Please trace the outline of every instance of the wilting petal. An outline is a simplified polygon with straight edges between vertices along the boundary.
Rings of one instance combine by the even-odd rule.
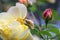
[[[26,23],[24,24],[28,24],[26,25],[30,26],[31,29],[34,29],[34,24],[32,20],[25,19]]]

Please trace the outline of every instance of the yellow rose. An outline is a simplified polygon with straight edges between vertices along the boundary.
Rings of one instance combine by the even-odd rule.
[[[27,13],[27,9],[26,8],[23,4],[17,3],[16,2],[16,6],[11,7],[7,12],[2,12],[0,15],[0,37],[4,40],[33,40],[32,36],[29,29],[27,28],[29,27],[24,24],[24,20],[23,20],[25,17]]]

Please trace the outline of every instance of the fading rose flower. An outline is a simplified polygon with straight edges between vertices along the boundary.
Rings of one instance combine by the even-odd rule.
[[[52,12],[50,8],[49,8],[45,10],[42,15],[43,19],[45,19],[46,21],[47,16],[50,20],[52,17]]]
[[[26,22],[24,23],[29,25],[27,26],[30,26],[31,29],[34,29],[34,24],[32,20],[26,19],[25,20]]]

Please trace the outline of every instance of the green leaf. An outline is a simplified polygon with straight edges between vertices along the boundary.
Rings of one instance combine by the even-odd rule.
[[[55,33],[55,34],[59,34],[59,29],[57,28],[50,28],[49,31]]]
[[[40,2],[45,2],[47,0],[36,0]]]
[[[52,24],[48,24],[47,28],[49,32],[54,32],[52,33],[58,34],[59,33],[59,29]],[[45,27],[44,31],[45,29],[46,31],[45,25],[43,25],[43,27],[44,29]]]
[[[38,16],[41,17],[42,17],[42,15],[43,11],[41,10],[38,11]]]
[[[45,31],[41,32],[45,35],[50,36],[52,35],[48,32],[50,31]]]
[[[32,29],[30,30],[33,35],[35,35],[40,36],[41,34],[37,32],[40,32],[35,30],[37,29]]]
[[[52,14],[54,15],[51,15],[55,18],[53,19],[60,21],[60,16],[58,16],[57,12],[55,12],[57,11],[52,9]]]
[[[36,34],[37,31],[34,29],[32,30],[30,30],[32,34]]]
[[[48,24],[47,27],[48,29],[53,28],[57,28],[52,24]],[[46,29],[46,25],[41,25],[43,26],[41,27]]]
[[[36,6],[34,5],[33,4],[31,8],[30,6],[30,10],[33,12],[36,11]]]
[[[50,31],[40,31],[37,33],[43,34],[41,35],[51,36],[49,37],[53,36],[48,32]]]
[[[47,4],[45,2],[37,1],[37,4],[42,6],[43,5]]]
[[[37,36],[37,33],[39,30],[38,26],[34,24],[34,26],[35,28],[30,30],[32,34],[36,34]]]
[[[60,40],[60,35],[59,33],[56,37],[57,40]]]

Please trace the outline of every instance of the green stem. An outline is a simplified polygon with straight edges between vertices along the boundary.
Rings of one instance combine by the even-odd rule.
[[[48,25],[49,20],[48,16],[45,21],[46,29],[48,29],[47,25]],[[46,37],[47,39],[48,40],[48,36]]]
[[[48,40],[48,36],[47,35],[47,40]]]
[[[46,29],[48,29],[47,26],[48,23],[46,23]],[[47,35],[47,40],[48,40],[48,36]]]

